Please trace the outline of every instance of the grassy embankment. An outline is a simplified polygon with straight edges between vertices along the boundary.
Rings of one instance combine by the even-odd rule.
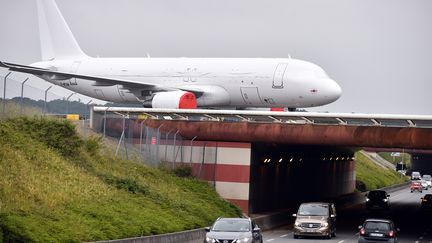
[[[70,122],[41,119],[15,118],[8,120],[0,120],[0,242],[74,242],[121,238],[164,233],[191,229],[209,225],[218,216],[235,216],[240,214],[239,209],[219,197],[213,188],[206,183],[190,178],[177,176],[171,171],[147,167],[138,162],[115,159],[108,149],[104,150],[98,138],[91,138],[85,141],[78,136]]]
[[[357,189],[361,191],[367,191],[384,187],[397,184],[399,184],[409,181],[408,177],[404,176],[397,172],[389,169],[385,169],[377,165],[363,154],[358,152],[355,154],[356,160],[356,179],[358,183]]]
[[[411,168],[411,155],[407,153],[401,153],[401,156],[395,157],[391,156],[391,152],[379,152],[378,154],[383,158],[390,162],[394,164],[396,164],[402,161],[406,164],[408,168]]]

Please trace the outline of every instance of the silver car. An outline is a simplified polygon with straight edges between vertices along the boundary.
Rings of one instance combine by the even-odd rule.
[[[255,221],[249,218],[218,218],[215,222],[212,227],[205,228],[207,232],[203,243],[262,243],[263,241],[261,231]]]
[[[426,174],[424,175],[423,175],[422,179],[424,180],[429,188],[432,187],[432,179],[431,175]]]

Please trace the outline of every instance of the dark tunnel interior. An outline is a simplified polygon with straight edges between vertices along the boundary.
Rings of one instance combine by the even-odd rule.
[[[355,163],[353,159],[355,149],[338,147],[306,146],[273,144],[259,143],[252,144],[250,192],[249,198],[250,202],[249,212],[254,213],[282,209],[297,205],[303,201],[315,201],[324,200],[353,192],[355,188]]]

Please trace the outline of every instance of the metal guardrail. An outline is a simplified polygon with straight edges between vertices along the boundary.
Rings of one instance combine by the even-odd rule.
[[[149,108],[110,107],[100,106],[93,107],[93,112],[107,112],[121,114],[129,116],[136,116],[144,119],[149,117],[153,119],[166,120],[210,121],[249,122],[272,123],[307,124],[342,125],[396,127],[409,127],[432,128],[432,115],[410,115],[388,114],[373,114],[351,113],[330,113],[308,112],[291,112],[269,111],[245,110],[222,110],[200,109],[171,109]]]

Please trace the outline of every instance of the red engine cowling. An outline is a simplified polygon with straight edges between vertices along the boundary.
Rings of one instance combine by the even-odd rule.
[[[196,97],[193,93],[184,91],[169,91],[167,92],[159,92],[154,95],[152,101],[152,108],[161,108],[182,109],[195,109],[197,108],[197,104]]]

